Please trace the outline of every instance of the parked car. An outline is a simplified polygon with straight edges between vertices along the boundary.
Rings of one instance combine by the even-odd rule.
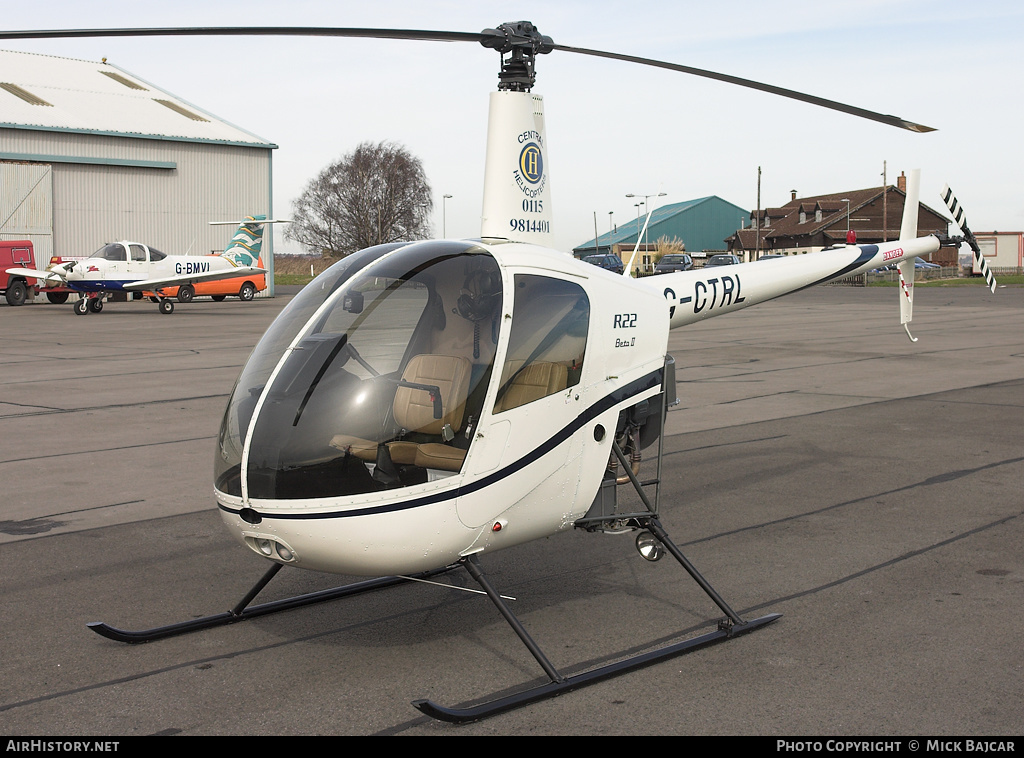
[[[738,256],[731,254],[717,254],[710,257],[705,264],[705,268],[710,267],[739,264],[740,260]]]
[[[598,266],[618,274],[622,274],[625,269],[621,260],[617,255],[611,254],[598,254],[596,255],[585,256],[582,260],[587,263]]]
[[[915,269],[941,269],[940,265],[925,261],[922,258],[918,257],[914,261],[914,265]],[[872,270],[872,273],[883,273],[887,271],[894,271],[898,268],[898,264],[889,264]]]
[[[659,274],[668,273],[676,271],[687,271],[693,269],[693,260],[688,254],[665,254],[655,266],[654,273]]]
[[[179,302],[185,303],[190,302],[196,297],[209,296],[215,301],[223,301],[227,296],[237,297],[243,301],[251,301],[257,293],[267,288],[266,273],[249,277],[238,277],[163,288],[163,296],[170,298],[177,298]],[[155,302],[157,299],[154,292],[147,292],[143,294]],[[257,261],[257,267],[263,268],[262,258]]]

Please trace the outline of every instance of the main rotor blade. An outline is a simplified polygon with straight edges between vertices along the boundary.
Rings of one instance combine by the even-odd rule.
[[[33,39],[109,37],[168,36],[320,36],[438,41],[461,41],[478,42],[485,38],[485,34],[460,32],[371,28],[292,27],[167,27],[163,28],[130,28],[0,31],[0,39]]]
[[[493,36],[488,34],[463,32],[369,28],[295,27],[171,27],[165,28],[81,29],[49,30],[0,31],[0,39],[30,39],[152,36],[311,36],[439,41],[481,42]],[[555,44],[552,50],[630,62],[712,79],[773,94],[916,132],[931,132],[934,128],[908,121],[896,116],[883,114],[804,93],[712,71],[636,56]]]
[[[553,49],[568,52],[636,63],[712,79],[770,93],[838,111],[885,124],[921,133],[935,131],[935,128],[907,121],[897,116],[882,114],[808,94],[729,75],[687,66],[634,56],[555,44]]]

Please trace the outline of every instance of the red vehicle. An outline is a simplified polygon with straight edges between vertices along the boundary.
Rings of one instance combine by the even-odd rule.
[[[0,290],[4,294],[9,305],[16,306],[24,304],[30,296],[34,297],[38,290],[38,279],[6,273],[8,268],[21,267],[28,269],[36,269],[32,242],[25,240],[0,240]]]
[[[27,275],[23,276],[7,271],[11,268],[37,269],[35,262],[33,243],[28,240],[0,240],[0,293],[4,294],[8,304],[14,306],[21,305],[41,292],[45,294],[50,303],[61,304],[68,300],[71,290],[63,286],[44,287],[39,279]],[[55,256],[50,259],[51,265],[72,260]]]

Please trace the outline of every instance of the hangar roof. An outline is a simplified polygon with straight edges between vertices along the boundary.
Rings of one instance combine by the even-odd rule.
[[[0,50],[0,127],[79,132],[121,136],[246,145],[275,148],[274,144],[223,120],[110,63],[82,60],[38,54]]]
[[[652,211],[646,237],[651,243],[664,236],[670,239],[679,238],[684,242],[687,251],[724,250],[724,239],[736,229],[740,221],[750,212],[717,196],[714,195],[662,206]],[[641,212],[637,218],[618,225],[616,229],[576,246],[572,251],[578,256],[588,254],[594,250],[624,244],[634,244],[643,228],[644,216]]]

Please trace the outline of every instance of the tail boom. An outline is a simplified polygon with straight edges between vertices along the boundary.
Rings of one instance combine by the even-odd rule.
[[[940,246],[939,238],[931,236],[877,245],[855,245],[767,261],[760,261],[710,269],[704,269],[660,275],[642,281],[662,289],[670,308],[670,328],[675,328],[772,300],[812,286],[859,274],[886,265],[908,261],[912,272],[914,258],[938,251]]]

